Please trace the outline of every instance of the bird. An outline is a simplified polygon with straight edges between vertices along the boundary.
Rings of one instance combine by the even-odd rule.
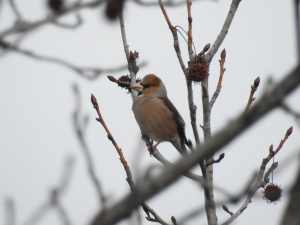
[[[139,82],[131,86],[131,89],[136,90],[138,94],[133,101],[132,110],[142,133],[142,137],[146,136],[152,140],[158,142],[153,147],[157,147],[162,142],[170,142],[179,152],[182,156],[187,153],[185,145],[188,142],[185,134],[185,122],[173,104],[168,97],[166,87],[160,78],[153,74],[148,74]]]

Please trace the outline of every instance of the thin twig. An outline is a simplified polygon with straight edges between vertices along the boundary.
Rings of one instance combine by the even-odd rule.
[[[232,217],[233,214],[228,208],[226,205],[222,205],[223,210],[230,214]]]
[[[193,4],[189,1],[191,0],[187,0],[187,4],[188,18],[188,28],[189,26],[188,33],[188,49],[190,61],[192,61],[193,57],[194,57],[194,54],[192,48],[193,39],[192,36],[192,25],[191,8],[191,4]]]
[[[208,64],[210,64],[211,61],[214,56],[218,50],[218,49],[222,43],[226,36],[235,14],[237,10],[238,6],[241,1],[242,0],[232,0],[232,2],[227,16],[223,26],[216,40],[209,51],[205,56],[205,58]]]
[[[174,42],[174,48],[181,67],[183,72],[185,73],[186,72],[186,68],[183,61],[181,54],[177,32],[177,29],[174,27],[172,25],[165,10],[161,0],[158,1],[163,14],[168,24],[169,28],[170,29],[173,36]]]
[[[57,25],[59,27],[70,29],[75,29],[79,27],[81,24],[82,26],[83,21],[79,13],[77,13],[76,16],[76,22],[73,24],[66,24],[61,22],[55,21],[53,21],[53,24]]]
[[[225,154],[226,153],[221,153],[223,154],[220,154],[219,158],[216,160],[213,159],[212,161],[208,162],[207,162],[205,166],[206,166],[206,168],[211,165],[217,163],[222,162],[220,161],[224,158]]]
[[[247,197],[245,201],[236,213],[235,213],[226,221],[221,225],[227,225],[229,224],[237,218],[247,207],[256,191],[261,187],[263,187],[269,182],[269,178],[268,177],[273,170],[277,167],[278,163],[273,163],[272,165],[266,173],[264,177],[264,174],[267,163],[275,156],[282,147],[284,143],[291,134],[292,132],[292,127],[290,127],[287,131],[286,133],[283,141],[281,141],[275,152],[273,152],[272,145],[271,146],[269,150],[269,155],[265,158],[264,158],[260,167],[256,181]]]
[[[134,53],[131,51],[129,51],[129,45],[128,45],[126,36],[124,19],[123,16],[123,12],[120,12],[119,14],[119,18],[121,31],[124,49],[128,65],[128,69],[130,74],[131,81],[131,85],[134,85],[132,84],[136,83],[136,75],[139,70],[139,67],[136,65],[138,57],[138,52],[135,51]],[[133,90],[132,89],[131,94],[133,100],[137,95],[138,94],[137,91]]]
[[[73,113],[73,122],[76,134],[81,146],[84,156],[85,157],[88,171],[88,173],[96,191],[99,202],[102,206],[103,207],[105,207],[106,201],[106,197],[105,195],[100,181],[96,175],[94,166],[91,154],[85,139],[86,121],[87,121],[84,116],[83,119],[80,114],[81,114],[81,107],[80,96],[78,86],[74,85],[73,88],[74,93],[76,101],[76,107]]]
[[[74,71],[83,77],[91,80],[99,77],[101,74],[106,73],[110,73],[117,72],[123,70],[127,68],[126,65],[115,68],[108,69],[94,68],[81,68],[74,65],[62,59],[60,59],[52,57],[39,55],[29,50],[22,49],[5,41],[1,40],[0,41],[0,48],[1,48],[6,51],[12,51],[29,57],[37,60],[46,61],[62,65]]]
[[[120,157],[120,160],[123,165],[127,177],[126,180],[128,183],[130,187],[131,192],[134,193],[135,191],[135,185],[133,181],[132,175],[129,167],[121,149],[119,147],[109,130],[100,112],[99,106],[96,98],[92,93],[91,97],[91,101],[99,117],[100,118],[96,118],[97,121],[101,123],[107,133],[108,137],[108,138],[112,143],[117,151]],[[167,223],[161,219],[161,217],[152,209],[145,203],[144,202],[140,205],[154,216],[154,218],[153,218],[149,216],[145,218],[150,221],[154,221],[164,225],[167,225]]]
[[[215,134],[211,139],[201,146],[197,147],[195,151],[179,159],[179,160],[175,165],[168,168],[156,177],[142,184],[136,190],[134,194],[129,194],[109,209],[104,213],[99,215],[94,219],[93,224],[96,225],[100,224],[102,225],[113,224],[125,217],[142,202],[158,193],[180,177],[183,173],[188,171],[192,167],[199,163],[199,161],[214,153],[215,152],[243,133],[248,128],[269,112],[280,104],[285,97],[298,87],[300,83],[300,64],[298,66],[281,80],[270,93],[265,94],[247,113],[242,114],[228,125]]]
[[[16,16],[17,17],[17,21],[21,21],[22,20],[22,16],[16,5],[14,0],[9,0],[9,3],[12,9],[12,10]]]
[[[221,60],[219,60],[220,64],[220,75],[218,84],[216,90],[213,95],[210,101],[209,106],[210,104],[210,110],[213,106],[213,105],[215,102],[220,92],[222,85],[221,87],[223,76],[223,75],[226,69],[225,70],[224,66],[226,55],[226,53],[225,48],[221,53]]]
[[[95,1],[90,1],[86,3],[78,3],[76,2],[69,7],[64,9],[59,13],[46,16],[44,19],[39,20],[35,22],[29,23],[24,24],[22,27],[18,26],[15,26],[6,30],[2,31],[0,34],[0,39],[2,39],[5,37],[21,32],[27,32],[32,31],[46,24],[51,23],[58,20],[58,18],[62,17],[62,16],[88,8],[96,8],[102,3],[107,2],[104,0],[93,0]]]
[[[170,7],[175,7],[180,6],[186,3],[186,0],[178,1],[170,0],[166,0],[168,1],[164,1],[164,5]],[[157,1],[153,1],[145,0],[146,1],[138,0],[130,0],[133,2],[140,5],[145,6],[157,6]]]
[[[251,104],[255,99],[254,97],[253,99],[253,96],[258,87],[260,82],[260,78],[258,76],[254,81],[253,87],[251,84],[251,90],[248,102],[246,107],[245,110],[246,111],[248,110]]]

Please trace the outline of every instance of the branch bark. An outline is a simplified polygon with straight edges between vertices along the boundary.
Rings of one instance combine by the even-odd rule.
[[[135,193],[128,195],[119,202],[109,209],[107,210],[105,214],[100,214],[94,219],[93,224],[95,225],[102,224],[100,225],[112,224],[129,215],[131,211],[139,205],[143,201],[153,196],[176,180],[185,172],[202,160],[227,144],[256,122],[262,117],[277,106],[279,106],[283,99],[297,87],[300,83],[300,66],[298,65],[295,69],[276,85],[272,91],[264,95],[261,100],[256,103],[248,112],[242,114],[227,126],[217,133],[212,139],[207,141],[203,146],[199,147],[195,151],[179,160],[175,165],[168,168],[161,174],[154,179],[146,183],[141,185],[141,187],[137,188]]]

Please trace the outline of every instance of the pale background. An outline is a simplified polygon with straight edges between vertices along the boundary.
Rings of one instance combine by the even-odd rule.
[[[88,224],[98,210],[99,205],[95,190],[87,173],[86,162],[74,131],[72,116],[75,106],[75,99],[72,89],[72,84],[78,84],[81,94],[82,112],[90,117],[86,132],[86,136],[98,177],[101,181],[105,192],[110,198],[110,205],[117,201],[129,192],[124,169],[114,148],[108,139],[102,126],[94,120],[96,113],[90,102],[91,92],[97,97],[101,112],[112,134],[122,150],[135,178],[140,177],[152,165],[159,165],[155,158],[150,157],[145,146],[140,138],[140,133],[131,110],[132,101],[130,95],[107,79],[105,74],[92,81],[86,80],[65,67],[47,62],[42,62],[14,53],[9,53],[0,58],[0,199],[3,203],[8,196],[15,201],[17,224],[23,224],[30,216],[49,196],[49,192],[59,181],[63,168],[65,157],[72,154],[75,158],[75,166],[68,189],[61,199],[73,225]],[[234,118],[243,111],[248,99],[251,85],[256,77],[260,76],[261,83],[255,95],[258,99],[265,92],[269,77],[277,82],[297,64],[295,21],[292,1],[272,0],[274,1],[245,0],[241,2],[228,34],[220,49],[226,48],[227,54],[225,65],[225,71],[221,92],[212,110],[212,134],[229,123]],[[298,164],[300,128],[296,121],[282,110],[278,109],[270,113],[222,150],[226,156],[221,163],[214,166],[215,184],[224,188],[233,194],[242,190],[252,175],[259,167],[271,144],[276,148],[290,126],[294,126],[294,131],[275,159],[280,164],[274,175],[274,181],[284,189],[282,200],[276,206],[263,201],[261,191],[257,192],[253,201],[243,213],[233,224],[279,224],[288,200],[288,191],[294,181]],[[29,34],[21,44],[22,48],[30,49],[39,54],[61,58],[80,66],[90,66],[108,68],[126,64],[125,56],[118,22],[114,23],[107,21],[104,16],[104,4],[98,9],[81,11],[85,23],[76,30],[68,30],[48,25]],[[159,7],[143,7],[127,1],[124,14],[127,37],[130,50],[139,52],[141,62],[147,62],[147,66],[141,67],[137,76],[142,77],[149,73],[155,73],[163,80],[167,88],[169,97],[183,117],[187,125],[187,137],[193,139],[189,116],[185,80],[173,48],[173,38]],[[186,178],[183,178],[146,202],[165,220],[169,222],[172,215],[179,219],[190,211],[204,205],[203,192],[196,183]],[[210,1],[193,2],[192,9],[194,42],[198,53],[208,43],[214,43],[228,12],[231,1],[221,0],[216,2]],[[32,0],[15,0],[26,20],[33,21],[43,18],[48,13],[44,1]],[[173,25],[179,25],[187,30],[187,14],[186,6],[166,9]],[[215,90],[219,75],[219,51],[211,62],[209,87],[211,96]],[[0,12],[0,30],[13,26],[14,16],[5,0]],[[168,142],[159,145],[160,152],[171,161],[176,161],[180,156]],[[202,124],[201,85],[194,85],[194,100],[197,107],[198,124]],[[52,211],[41,220],[40,224],[61,224],[56,212]],[[299,97],[300,93],[299,88],[288,99],[287,103],[300,111]],[[201,216],[185,224],[206,224],[206,214]],[[220,224],[230,216],[219,207],[217,212]],[[179,37],[185,63],[188,61],[185,41]],[[5,223],[4,204],[0,203],[0,225]],[[234,212],[241,206],[242,202],[235,205],[228,204],[229,209]],[[73,23],[74,15],[63,17],[62,21]],[[227,198],[222,193],[214,192],[217,200]],[[135,219],[123,220],[122,224],[134,224]],[[125,70],[111,75],[118,77],[129,72]],[[143,218],[142,224],[152,224]],[[199,127],[202,141],[203,135]],[[196,167],[195,172],[201,172]]]

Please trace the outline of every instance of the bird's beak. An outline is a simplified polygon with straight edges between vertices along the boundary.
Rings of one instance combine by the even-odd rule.
[[[140,85],[140,81],[139,83],[137,83],[131,86],[131,90],[132,89],[140,93],[144,92],[143,91],[143,87],[144,86]]]

